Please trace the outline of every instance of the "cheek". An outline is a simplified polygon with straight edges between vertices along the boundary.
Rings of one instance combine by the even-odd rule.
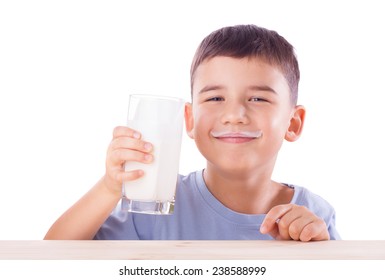
[[[203,108],[198,109],[200,110],[194,110],[194,114],[193,112],[194,118],[194,128],[195,136],[199,136],[196,134],[203,133],[204,133],[204,130],[208,129],[208,128],[213,118],[213,114]]]
[[[283,140],[290,125],[290,122],[288,117],[283,114],[277,113],[275,114],[269,114],[271,115],[265,117],[263,123],[261,123],[261,130],[262,128],[264,135],[270,140],[268,141],[279,140]]]
[[[195,113],[194,116],[194,127],[193,134],[196,145],[200,151],[204,150],[209,146],[208,144],[210,137],[210,132],[213,127],[212,122],[213,124],[212,119],[213,121],[212,115],[207,112],[204,112],[204,110],[200,110],[199,113]]]
[[[207,117],[199,116],[199,115],[194,118],[194,129],[193,131],[194,139],[199,140],[201,140],[202,136],[207,135],[208,125]]]

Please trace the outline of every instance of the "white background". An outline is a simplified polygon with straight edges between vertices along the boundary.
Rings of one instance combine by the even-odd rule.
[[[77,279],[110,280],[133,279],[153,280],[176,279],[211,279],[219,278],[223,280],[248,279],[263,279],[268,280],[285,279],[308,280],[310,275],[312,280],[320,280],[329,279],[331,276],[337,279],[348,279],[352,278],[365,279],[383,279],[384,273],[383,269],[384,260],[307,260],[210,260],[101,260],[24,260],[0,260],[0,276],[5,275],[7,280],[33,279],[54,279],[60,280]],[[119,275],[121,270],[129,269],[143,271],[147,269],[159,270],[161,267],[165,271],[174,271],[175,266],[181,275],[185,269],[190,270],[203,269],[203,275],[197,275],[193,276],[189,275],[182,276],[163,275],[152,276],[140,275]],[[227,267],[230,269],[240,267],[265,267],[266,271],[262,276],[261,272],[257,275],[228,275],[212,276],[215,270],[214,267],[220,268]]]
[[[212,31],[224,26],[250,23],[276,30],[295,46],[301,69],[300,95],[299,102],[307,107],[308,112],[304,134],[297,143],[284,143],[274,174],[275,180],[303,185],[328,200],[336,208],[338,229],[344,239],[383,239],[385,235],[383,218],[384,172],[384,86],[385,44],[383,40],[385,21],[380,1],[134,1],[0,1],[0,239],[41,239],[55,219],[91,187],[103,175],[105,156],[113,128],[125,124],[129,93],[146,93],[176,96],[189,100],[189,70],[192,57],[199,42]],[[184,174],[204,167],[205,163],[191,140],[185,135],[183,142],[180,172]]]

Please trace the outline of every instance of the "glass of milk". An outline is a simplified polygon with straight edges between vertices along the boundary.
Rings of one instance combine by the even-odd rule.
[[[128,171],[138,169],[142,169],[146,175],[141,178],[123,183],[122,194],[122,209],[131,212],[151,214],[172,214],[174,209],[174,198],[177,181],[182,137],[183,126],[184,108],[185,102],[181,99],[170,97],[146,95],[130,95],[128,113],[127,126],[141,133],[143,141],[150,142],[153,146],[153,152],[154,159],[152,163],[148,164],[130,161],[125,163],[125,170]]]

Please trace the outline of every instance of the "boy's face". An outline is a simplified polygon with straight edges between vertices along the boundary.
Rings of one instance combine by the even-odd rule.
[[[285,78],[279,69],[257,58],[242,58],[242,59],[219,56],[205,61],[197,68],[193,85],[193,103],[186,106],[186,128],[190,137],[195,139],[198,149],[207,160],[209,165],[233,172],[261,170],[262,167],[272,171],[278,152],[284,139],[295,141],[301,133],[305,112],[303,107],[292,105],[290,99],[290,90]]]

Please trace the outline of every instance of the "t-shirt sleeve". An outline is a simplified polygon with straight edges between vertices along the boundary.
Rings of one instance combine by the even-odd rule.
[[[327,224],[330,237],[331,240],[340,240],[341,238],[336,228],[335,215],[334,208],[333,210],[333,214],[331,218],[330,218],[328,223]]]

